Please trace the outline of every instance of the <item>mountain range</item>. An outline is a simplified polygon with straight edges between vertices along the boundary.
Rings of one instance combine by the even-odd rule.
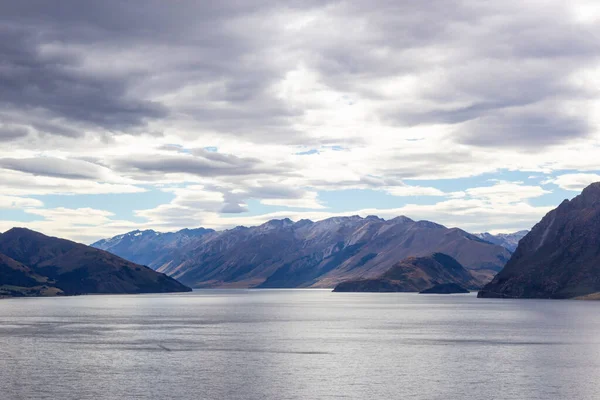
[[[192,287],[252,287],[256,288],[335,287],[337,291],[420,291],[436,285],[441,287],[432,292],[448,291],[450,286],[476,288],[485,285],[478,297],[525,298],[600,298],[600,182],[589,186],[576,198],[565,201],[543,218],[530,232],[522,231],[511,234],[471,234],[457,228],[450,228],[428,221],[415,221],[403,216],[388,220],[372,216],[335,217],[316,222],[305,220],[294,222],[288,219],[272,220],[255,227],[242,227],[221,231],[201,228],[162,233],[149,230],[132,232],[96,242],[93,247],[49,236],[23,228],[14,228],[0,235],[0,296],[67,295],[90,293],[138,293],[190,291],[176,279]],[[517,245],[512,257],[510,250]]]
[[[503,270],[479,293],[479,297],[522,298],[600,298],[600,181],[585,188],[581,194],[571,200],[565,200],[555,209],[549,212],[520,242],[515,252]]]
[[[377,277],[403,259],[413,256],[425,256],[437,252],[444,253],[454,258],[468,269],[480,285],[489,282],[496,273],[501,270],[511,254],[508,249],[456,228],[450,228],[428,221],[415,221],[403,216],[388,220],[372,216],[365,217],[350,216],[331,218],[316,222],[305,220],[294,222],[288,219],[272,220],[255,227],[239,227],[219,232],[202,228],[171,233],[161,233],[149,230],[132,232],[96,242],[92,246],[111,252],[130,261],[145,264],[156,270],[167,274],[192,287],[249,287],[272,288],[308,287],[333,287],[344,280]]]
[[[23,228],[14,228],[0,235],[0,297],[17,296],[72,295],[94,293],[135,293],[182,292],[192,290],[164,274],[159,273],[147,267],[130,262],[108,252],[63,239],[46,236],[40,233]]]

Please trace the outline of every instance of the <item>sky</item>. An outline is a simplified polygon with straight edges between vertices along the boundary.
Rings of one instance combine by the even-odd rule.
[[[0,0],[0,233],[16,225],[87,243],[136,229],[167,231],[198,227],[219,229],[257,225],[274,218],[321,219],[338,215],[376,215],[386,218],[405,215],[475,232],[508,232],[531,228],[546,213],[600,177],[600,5],[595,1],[490,1],[452,0],[421,2],[396,0],[312,1],[239,0],[163,1]]]

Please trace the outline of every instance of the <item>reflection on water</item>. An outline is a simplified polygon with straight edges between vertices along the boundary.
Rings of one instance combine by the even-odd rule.
[[[124,296],[88,296],[64,298],[9,299],[0,301],[0,398],[13,399],[312,399],[335,398],[493,399],[597,399],[600,388],[597,378],[600,372],[600,303],[592,302],[476,299],[474,295],[435,296],[437,295],[333,293],[321,290],[207,290],[183,294]]]

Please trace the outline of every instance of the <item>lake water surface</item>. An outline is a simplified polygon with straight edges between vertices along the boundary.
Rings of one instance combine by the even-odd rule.
[[[321,290],[205,290],[182,294],[10,299],[0,300],[0,399],[317,399],[338,398],[371,399],[600,399],[600,302],[477,299],[474,295],[448,295],[337,293]]]

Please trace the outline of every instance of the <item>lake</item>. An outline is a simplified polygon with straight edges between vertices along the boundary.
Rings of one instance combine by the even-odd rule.
[[[94,296],[8,299],[0,300],[0,399],[325,399],[329,398],[374,399],[597,399],[600,393],[600,302],[477,299],[474,294],[445,296],[412,294],[334,293],[327,290],[203,290],[180,294]]]

